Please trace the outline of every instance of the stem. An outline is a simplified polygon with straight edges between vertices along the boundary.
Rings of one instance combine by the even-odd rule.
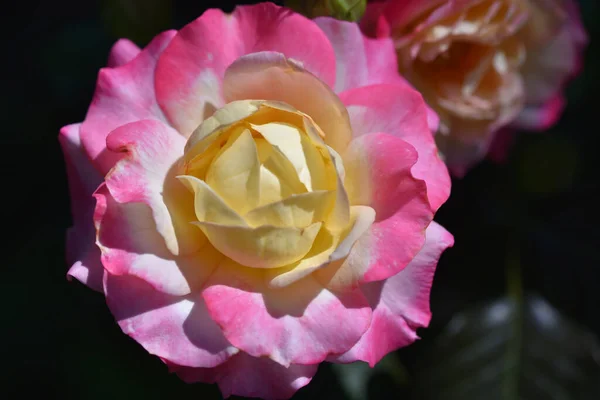
[[[506,400],[510,400],[519,399],[518,390],[520,371],[520,360],[523,343],[523,305],[524,307],[523,294],[522,273],[519,252],[519,243],[511,235],[508,245],[506,271],[506,280],[509,302],[513,309],[513,315],[510,326],[510,334],[507,345],[507,351],[505,359],[503,397]]]

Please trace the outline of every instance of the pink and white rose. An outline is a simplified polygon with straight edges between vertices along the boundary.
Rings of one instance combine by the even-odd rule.
[[[364,32],[373,37],[390,37],[394,40],[400,73],[422,93],[426,101],[440,116],[440,128],[436,140],[448,166],[455,175],[461,176],[487,153],[496,133],[507,132],[506,127],[534,130],[544,130],[554,124],[560,116],[565,103],[563,92],[565,83],[580,71],[582,53],[587,42],[575,0],[387,0],[369,4],[361,25]]]
[[[287,398],[310,381],[321,361],[377,363],[384,355],[417,339],[416,329],[430,323],[429,292],[438,259],[454,238],[431,219],[449,195],[450,181],[446,167],[439,158],[430,129],[437,122],[419,95],[398,76],[392,40],[364,38],[356,25],[327,18],[311,20],[271,3],[239,7],[230,15],[211,9],[179,31],[162,32],[143,51],[125,39],[114,44],[107,67],[100,71],[94,97],[84,122],[63,127],[59,136],[67,164],[74,222],[67,239],[69,261],[73,263],[68,274],[103,294],[121,329],[186,381],[217,382],[224,396],[233,394],[261,398]]]

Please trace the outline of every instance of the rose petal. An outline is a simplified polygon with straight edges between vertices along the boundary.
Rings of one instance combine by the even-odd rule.
[[[436,138],[437,145],[444,157],[444,161],[454,177],[460,178],[464,177],[468,170],[484,158],[488,151],[497,132],[487,132],[486,135],[469,141],[449,135],[444,135],[440,134]]]
[[[588,38],[583,26],[577,2],[570,0],[561,2],[567,13],[563,25],[549,42],[544,45],[539,45],[534,48],[529,49],[526,62],[522,70],[526,91],[526,104],[530,107],[541,107],[547,102],[555,100],[564,89],[565,83],[579,73],[582,65],[583,52],[588,43]]]
[[[513,124],[521,129],[540,131],[546,130],[553,126],[559,119],[566,105],[566,101],[562,94],[560,94],[549,100],[539,107],[533,106],[526,106],[517,117]]]
[[[380,39],[371,39],[362,34],[357,24],[338,20],[327,17],[319,17],[314,20],[328,37],[333,46],[336,57],[336,82],[334,88],[336,93],[363,86],[381,83],[405,83],[404,79],[399,75],[396,54],[392,40],[388,38]]]
[[[220,91],[221,83],[226,69],[231,63],[242,55],[266,50],[281,52],[301,63],[310,71],[332,87],[335,81],[335,57],[330,44],[324,34],[313,21],[287,9],[266,2],[252,6],[238,6],[230,16],[219,10],[212,9],[207,11],[199,18],[180,30],[159,61],[156,76],[156,87],[160,105],[169,119],[180,132],[189,135],[211,112],[225,104]]]
[[[252,210],[244,215],[244,219],[253,226],[269,225],[280,227],[295,227],[304,228],[318,221],[323,221],[333,199],[333,192],[324,190],[304,193],[290,196],[280,201],[270,203]]]
[[[144,203],[118,203],[103,183],[94,194],[97,202],[94,217],[97,230],[97,243],[102,252],[102,263],[107,271],[115,275],[133,275],[146,281],[157,291],[172,295],[181,296],[200,288],[223,257],[207,242],[198,252],[185,256],[174,256],[166,247],[163,237],[158,233],[150,207]]]
[[[226,70],[223,85],[224,95],[227,101],[246,99],[257,99],[276,100],[286,103],[310,116],[325,134],[325,143],[339,152],[345,148],[350,140],[352,135],[350,124],[346,110],[340,100],[327,84],[305,69],[296,62],[291,60],[281,53],[270,51],[258,53],[249,54],[238,59]]]
[[[175,255],[184,255],[194,253],[204,244],[205,240],[189,223],[195,220],[191,195],[182,184],[173,178],[177,172],[177,163],[183,154],[185,139],[171,128],[159,121],[153,120],[143,120],[124,125],[113,131],[107,138],[107,149],[112,152],[127,153],[127,157],[119,161],[105,178],[108,189],[118,203],[130,203],[137,202],[147,204],[152,211],[157,229],[163,238],[168,249]]]
[[[238,134],[230,136],[227,142],[214,157],[206,173],[205,181],[230,207],[242,214],[257,206],[259,202],[260,190],[260,163],[257,146],[249,129],[245,129]]]
[[[124,124],[143,119],[152,119],[165,120],[162,112],[156,102],[153,80],[156,61],[159,56],[176,32],[172,31],[167,31],[154,38],[147,47],[128,63],[116,68],[101,68],[98,78],[95,94],[85,119],[81,127],[81,141],[90,159],[94,161],[95,168],[104,176],[122,155],[106,151],[106,138],[111,131]]]
[[[374,133],[358,137],[351,142],[347,152],[343,155],[346,168],[346,187],[352,204],[371,206],[376,211],[376,219],[371,228],[360,237],[342,264],[333,264],[315,272],[315,276],[327,287],[336,288],[344,288],[357,285],[361,281],[366,282],[386,279],[398,273],[411,261],[423,245],[425,238],[424,231],[431,221],[433,214],[426,196],[427,192],[424,182],[414,178],[410,171],[417,159],[415,148],[401,139],[387,134]]]
[[[271,289],[267,287],[262,271],[246,269],[231,263],[222,263],[214,273],[203,292],[203,296],[211,316],[223,330],[226,337],[233,345],[255,357],[267,356],[278,363],[287,366],[291,364],[316,364],[324,360],[329,354],[345,352],[357,342],[369,325],[371,311],[359,290],[338,293],[327,290],[315,280],[308,277],[282,289]]]
[[[428,198],[434,212],[446,201],[450,193],[450,177],[444,163],[439,157],[434,140],[428,128],[427,109],[421,95],[406,85],[374,85],[343,92],[340,97],[348,109],[355,137],[374,132],[384,132],[398,137],[409,143],[417,150],[418,158],[412,169],[415,178],[424,180],[427,186],[427,192]]]
[[[138,342],[150,353],[182,366],[195,367],[214,367],[224,362],[239,351],[225,339],[220,329],[208,314],[205,304],[197,294],[184,297],[171,296],[157,291],[150,285],[137,277],[129,276],[118,276],[107,273],[104,286],[108,305],[122,330]]]
[[[411,343],[417,339],[416,328],[428,326],[431,316],[429,305],[429,297],[435,269],[442,252],[453,245],[454,239],[445,229],[433,221],[426,231],[427,240],[425,244],[421,250],[405,269],[385,281],[369,283],[360,287],[368,298],[373,311],[373,318],[370,327],[357,344],[348,352],[337,357],[332,357],[330,361],[347,363],[359,360],[368,362],[371,368],[388,353]]]
[[[110,68],[118,67],[128,63],[136,57],[141,51],[139,47],[128,39],[119,39],[113,46],[110,51],[108,60],[107,65]]]
[[[369,37],[378,38],[385,38],[390,36],[391,32],[391,26],[383,13],[388,3],[387,1],[368,1],[365,12],[359,22],[360,27],[362,32]]]
[[[103,179],[94,168],[81,146],[80,135],[80,124],[71,124],[60,129],[59,140],[65,159],[70,195],[73,226],[67,231],[67,246],[66,250],[67,262],[72,265],[68,272],[68,277],[73,277],[93,289],[102,292],[102,284],[103,268],[100,261],[100,252],[95,243],[95,230],[93,220],[94,209],[95,203],[92,194],[101,183]]]
[[[186,162],[192,162],[193,158],[207,151],[210,146],[216,144],[218,139],[228,140],[229,129],[224,129],[251,116],[260,112],[264,112],[263,103],[256,100],[245,100],[231,102],[221,108],[217,109],[211,116],[206,119],[196,128],[188,139],[185,148],[185,156]]]
[[[444,0],[421,0],[417,1],[399,1],[369,2],[364,15],[360,22],[363,29],[370,35],[374,35],[378,37],[389,36],[392,29],[406,26],[416,18],[437,6],[444,3]],[[438,8],[438,14],[434,14],[439,19],[450,14],[452,10],[460,9],[473,0],[452,0],[447,2],[444,6]]]
[[[316,222],[304,228],[296,227],[276,227],[267,225],[254,228],[243,226],[230,226],[207,222],[192,222],[201,229],[213,246],[226,256],[245,266],[255,268],[274,268],[296,262],[306,255],[311,248],[322,226],[322,222]]]
[[[297,174],[299,179],[308,190],[314,190],[320,185],[313,186],[313,177],[323,174],[320,172],[324,169],[323,162],[323,158],[315,147],[311,145],[309,140],[299,127],[293,126],[286,123],[273,121],[262,125],[251,125],[253,130],[261,135],[272,147],[276,147],[293,166]],[[308,165],[312,160],[314,165]]]
[[[232,395],[270,400],[291,398],[296,391],[310,382],[317,370],[318,365],[292,365],[285,367],[265,357],[256,358],[240,352],[221,365],[213,369],[176,367],[175,371],[180,378],[189,383],[198,382],[217,383],[225,399]]]
[[[212,188],[203,181],[193,176],[184,175],[176,177],[194,194],[195,214],[198,221],[207,222],[220,223],[230,225],[247,226],[246,222],[235,210],[231,208],[214,192]]]
[[[272,288],[281,288],[289,285],[301,279],[319,269],[325,267],[329,264],[345,258],[349,253],[353,245],[372,224],[375,218],[375,212],[371,207],[363,206],[351,206],[351,220],[349,225],[345,231],[332,233],[324,229],[320,231],[315,240],[315,244],[304,258],[291,265],[276,269],[270,270],[265,272],[268,285]]]
[[[510,151],[515,140],[517,132],[513,129],[509,127],[501,129],[495,133],[488,150],[487,157],[494,162],[498,163],[502,163],[506,161],[508,157]]]

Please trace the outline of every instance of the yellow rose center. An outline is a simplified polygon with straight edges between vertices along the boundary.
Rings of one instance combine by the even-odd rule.
[[[341,157],[323,141],[324,134],[311,118],[283,103],[264,101],[235,101],[218,110],[195,130],[187,142],[178,179],[193,193],[196,221],[190,221],[199,228],[214,247],[225,256],[244,266],[256,268],[311,268],[331,261],[331,256],[352,230],[357,216],[351,209],[343,183],[345,173]]]

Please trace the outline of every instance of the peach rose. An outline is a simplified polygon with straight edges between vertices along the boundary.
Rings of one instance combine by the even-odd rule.
[[[401,74],[422,93],[428,103],[440,116],[440,128],[436,140],[452,172],[460,176],[472,165],[486,154],[494,134],[502,128],[510,125],[528,129],[545,129],[558,120],[564,101],[562,93],[565,82],[579,71],[581,53],[587,40],[581,24],[575,3],[570,0],[390,0],[370,4],[361,23],[363,30],[372,36],[382,37],[391,36],[395,44]]]

